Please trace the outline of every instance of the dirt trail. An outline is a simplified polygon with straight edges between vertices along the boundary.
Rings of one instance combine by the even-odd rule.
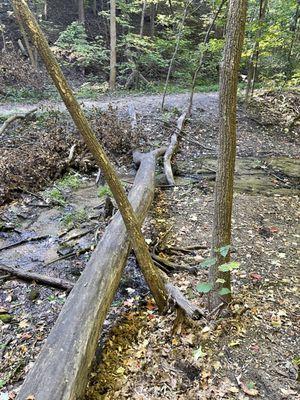
[[[110,97],[106,96],[101,100],[80,100],[81,104],[90,109],[95,107],[106,110],[110,104],[122,110],[127,109],[128,104],[132,103],[138,112],[148,113],[160,108],[161,100],[161,94],[156,95],[142,95],[119,97]],[[8,116],[14,113],[25,113],[35,108],[42,110],[49,109],[62,111],[66,109],[62,102],[45,100],[35,103],[12,103],[0,104],[0,117]],[[218,97],[218,93],[213,92],[211,93],[199,93],[194,96],[194,107],[195,109],[199,107],[209,109],[214,104]],[[165,106],[166,110],[170,107],[184,108],[188,103],[188,93],[184,94],[174,94],[167,96]]]

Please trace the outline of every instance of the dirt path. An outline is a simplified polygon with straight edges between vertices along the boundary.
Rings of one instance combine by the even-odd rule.
[[[122,110],[127,110],[128,104],[132,103],[138,112],[145,114],[152,112],[160,107],[161,101],[161,95],[142,95],[119,97],[112,97],[110,98],[106,96],[101,100],[79,100],[86,108],[90,109],[94,107],[106,110],[110,104]],[[57,110],[62,111],[66,109],[64,105],[60,102],[46,100],[35,103],[8,103],[0,105],[0,118],[15,113],[25,113],[35,108],[41,110]],[[218,97],[218,93],[212,93],[199,93],[194,96],[194,107],[195,109],[199,107],[207,109],[213,105]],[[165,108],[176,107],[180,109],[186,107],[188,100],[188,94],[174,94],[167,96]]]

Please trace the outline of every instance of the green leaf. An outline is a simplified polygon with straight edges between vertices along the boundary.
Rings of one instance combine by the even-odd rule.
[[[196,361],[200,358],[203,358],[206,354],[207,353],[203,352],[202,347],[201,345],[199,348],[193,351],[193,353],[195,361]]]
[[[231,290],[227,288],[223,288],[221,289],[217,292],[221,295],[226,295],[231,293]]]
[[[221,247],[219,250],[220,254],[224,257],[226,257],[230,249],[230,245],[228,245]]]
[[[222,284],[226,282],[225,279],[218,278],[216,281],[218,283],[222,283]]]
[[[203,268],[212,266],[213,264],[214,266],[217,260],[214,256],[213,258],[209,258],[200,263],[200,267],[204,267]]]
[[[196,287],[196,290],[201,293],[207,293],[211,291],[213,287],[213,285],[207,282],[201,282],[203,283],[199,283]]]
[[[2,379],[0,379],[0,389],[4,387],[6,383],[6,381]]]
[[[233,261],[233,262],[223,264],[218,267],[219,271],[223,272],[227,272],[232,270],[235,269],[239,268],[240,264],[241,263],[237,262]]]

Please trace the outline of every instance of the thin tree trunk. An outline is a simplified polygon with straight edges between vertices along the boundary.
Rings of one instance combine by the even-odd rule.
[[[212,30],[216,20],[221,11],[223,6],[227,0],[222,0],[215,14],[207,31],[203,42],[204,48],[200,51],[200,55],[198,60],[198,64],[193,76],[192,84],[188,108],[187,112],[187,116],[190,116],[191,114],[193,102],[193,98],[195,90],[196,82],[198,75],[203,63],[204,56],[207,50],[205,47],[209,42],[210,36],[210,34]]]
[[[211,311],[216,307],[224,302],[228,303],[231,298],[231,293],[224,295],[220,295],[219,290],[223,288],[231,290],[230,272],[222,272],[218,269],[221,264],[229,262],[230,258],[230,250],[224,258],[218,251],[221,247],[231,244],[231,222],[233,198],[233,187],[236,151],[236,116],[238,72],[244,36],[246,15],[246,6],[247,0],[230,0],[224,52],[224,57],[221,68],[220,79],[219,122],[219,154],[215,187],[214,213],[212,247],[212,256],[217,259],[216,263],[210,267],[209,274],[209,278],[210,282],[213,286],[213,290],[209,293],[209,307]]]
[[[288,71],[287,78],[288,80],[291,76],[291,75],[293,68],[292,57],[294,44],[298,34],[298,23],[300,15],[300,0],[298,0],[294,18],[294,20],[293,24],[291,28],[292,32],[293,32],[289,49],[288,58],[287,56],[289,66],[288,67]]]
[[[18,11],[14,5],[13,3],[13,8],[16,19],[25,45],[26,51],[29,57],[31,65],[32,65],[35,70],[36,68],[36,67],[34,55],[25,30],[23,24],[22,19],[21,19]]]
[[[166,280],[154,265],[144,238],[142,233],[140,224],[127,197],[121,182],[120,181],[104,150],[98,141],[79,105],[62,72],[57,61],[50,50],[48,43],[44,35],[29,9],[26,0],[12,0],[22,19],[28,29],[33,40],[44,62],[49,74],[54,82],[79,131],[83,137],[88,147],[102,171],[106,181],[112,192],[117,203],[132,242],[132,246],[134,250],[139,264],[160,311],[163,312],[168,308],[168,292],[166,288]]]
[[[259,27],[258,32],[254,46],[253,54],[251,56],[249,62],[249,75],[247,78],[247,85],[245,99],[247,105],[249,98],[253,96],[255,81],[256,82],[258,74],[258,65],[260,49],[260,42],[262,31],[262,27],[265,19],[266,9],[267,11],[268,0],[260,0],[259,9],[259,14],[258,21]]]
[[[155,21],[157,10],[157,4],[151,3],[150,6],[150,36],[153,37],[154,37],[155,33]]]
[[[178,32],[176,40],[175,48],[171,59],[170,62],[166,79],[163,96],[162,101],[161,108],[163,111],[165,100],[166,94],[169,82],[170,77],[173,67],[174,62],[179,48],[179,45],[182,34],[183,28],[184,30],[184,25],[187,14],[188,8],[192,1],[192,0],[187,2],[184,11],[180,26]]]
[[[93,6],[92,4],[93,13],[96,17],[97,13],[97,0],[93,0]]]
[[[46,20],[48,19],[48,0],[44,0],[43,15],[43,19]]]
[[[114,90],[116,85],[116,0],[110,0],[110,80],[109,82],[110,90]]]
[[[140,26],[140,37],[143,37],[144,25],[145,14],[146,8],[146,0],[143,1],[142,10]]]
[[[78,0],[78,21],[83,24],[85,24],[85,17],[84,4],[84,0]]]

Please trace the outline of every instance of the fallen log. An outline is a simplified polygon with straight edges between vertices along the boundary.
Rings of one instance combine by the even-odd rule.
[[[22,279],[26,281],[33,281],[39,283],[45,284],[45,285],[61,289],[68,291],[71,291],[74,285],[72,282],[63,279],[52,277],[45,275],[33,272],[26,271],[18,268],[0,264],[0,270],[8,273]]]
[[[175,152],[176,152],[178,145],[178,135],[182,130],[186,117],[186,113],[184,113],[178,118],[177,122],[177,126],[176,130],[172,135],[170,141],[170,143],[165,153],[164,158],[164,171],[167,181],[170,186],[175,186],[175,182],[172,169],[171,163],[171,159]]]
[[[31,110],[25,114],[17,114],[10,117],[4,122],[0,129],[0,137],[1,137],[10,124],[16,120],[17,119],[24,119],[26,118],[33,113],[37,111],[37,108]]]
[[[17,397],[18,400],[26,400],[30,396],[36,400],[72,400],[77,399],[84,394],[90,367],[94,356],[102,326],[119,284],[128,255],[131,248],[128,234],[119,211],[112,220],[86,266],[84,271],[71,292],[54,326],[51,331],[41,352],[33,367],[29,373]],[[134,160],[140,164],[129,199],[141,224],[153,199],[154,189],[156,157],[163,154],[164,149],[145,154],[134,154]]]

